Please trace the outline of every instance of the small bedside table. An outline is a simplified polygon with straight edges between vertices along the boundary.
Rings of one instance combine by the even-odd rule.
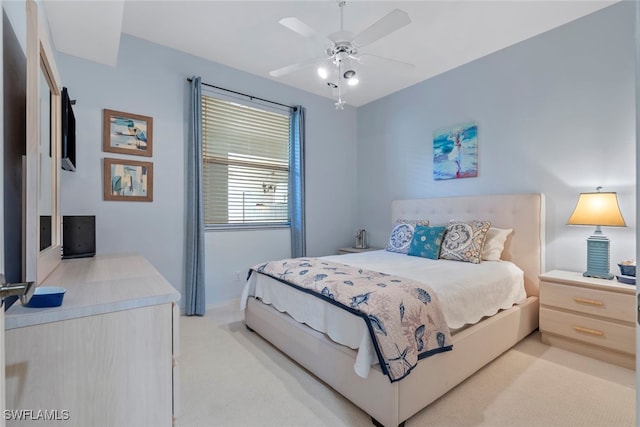
[[[363,252],[374,251],[382,249],[382,248],[371,247],[365,248],[345,247],[343,247],[338,249],[338,254],[343,255],[341,254],[354,253],[359,253]]]
[[[583,277],[581,273],[558,270],[554,270],[540,275],[540,316],[539,327],[543,343],[586,355],[631,369],[635,369],[635,352],[636,344],[635,327],[636,311],[635,294],[636,290],[635,286],[621,283],[617,281]]]

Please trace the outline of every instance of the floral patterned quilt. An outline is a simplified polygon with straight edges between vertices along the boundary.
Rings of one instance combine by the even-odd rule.
[[[255,271],[272,277],[302,291],[326,300],[335,305],[362,317],[367,325],[382,369],[392,382],[399,380],[407,376],[420,359],[452,349],[451,337],[437,297],[430,288],[419,282],[409,279],[315,258],[296,258],[269,262],[252,267],[250,272]]]

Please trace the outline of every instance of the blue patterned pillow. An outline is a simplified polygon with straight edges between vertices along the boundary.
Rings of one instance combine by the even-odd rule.
[[[429,224],[428,220],[403,220],[401,219],[396,221],[396,224],[393,228],[388,242],[385,248],[387,251],[407,254],[413,237],[414,230],[416,225],[423,225],[425,226]]]
[[[408,255],[432,259],[438,259],[443,238],[446,228],[445,226],[430,227],[417,225],[415,228],[409,250]]]

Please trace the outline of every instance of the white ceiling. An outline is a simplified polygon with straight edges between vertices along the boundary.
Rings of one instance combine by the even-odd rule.
[[[299,35],[277,23],[284,17],[295,16],[324,36],[340,30],[340,11],[337,1],[239,1],[134,1],[126,0],[92,1],[43,0],[54,46],[58,51],[109,65],[116,65],[121,32],[128,34],[332,99],[334,95],[311,67],[279,78],[270,77],[269,71],[320,56],[327,47]],[[389,68],[361,65],[358,70],[361,83],[345,95],[347,105],[360,106],[399,90],[593,12],[616,2],[588,0],[480,1],[375,1],[351,0],[344,9],[344,29],[357,34],[396,8],[406,11],[411,19],[410,24],[362,49],[361,53],[377,55],[415,64],[414,71],[406,74],[393,72]]]

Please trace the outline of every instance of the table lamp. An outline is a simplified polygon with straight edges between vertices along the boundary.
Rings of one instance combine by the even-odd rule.
[[[577,204],[568,221],[568,225],[590,225],[596,227],[594,234],[587,239],[587,269],[582,276],[607,279],[611,280],[615,276],[609,272],[610,260],[610,240],[602,233],[601,226],[611,226],[622,227],[626,226],[618,205],[617,192],[600,192],[601,187],[597,187],[597,192],[587,193],[580,193]]]

